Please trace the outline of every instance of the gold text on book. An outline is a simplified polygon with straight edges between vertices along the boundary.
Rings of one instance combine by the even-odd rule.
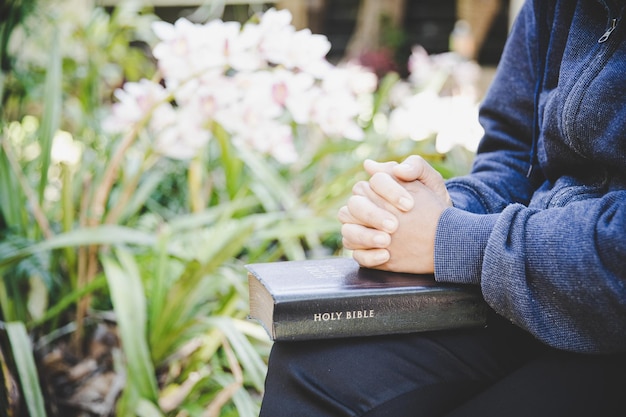
[[[313,316],[314,321],[333,321],[359,319],[363,319],[370,318],[374,317],[374,309],[368,310],[359,310],[345,311],[333,312],[315,313]]]

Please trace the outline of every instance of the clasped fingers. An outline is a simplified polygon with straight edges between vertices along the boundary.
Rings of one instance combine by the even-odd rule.
[[[373,174],[369,181],[370,189],[396,209],[403,211],[409,211],[413,208],[414,204],[413,198],[402,183],[387,173],[380,172]]]
[[[391,237],[388,233],[361,225],[352,223],[344,223],[341,229],[343,247],[350,250],[381,249],[388,247],[391,242]]]
[[[395,232],[398,226],[398,221],[394,214],[383,208],[378,205],[369,198],[361,195],[353,195],[348,199],[346,208],[347,212],[343,211],[344,216],[340,217],[341,223],[354,223],[366,226],[370,228],[377,229],[389,233]],[[342,221],[343,217],[348,221]],[[342,215],[341,209],[339,214]]]

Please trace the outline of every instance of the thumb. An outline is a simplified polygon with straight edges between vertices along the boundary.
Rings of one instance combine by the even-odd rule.
[[[398,163],[394,161],[382,162],[375,161],[370,159],[366,159],[363,164],[365,170],[370,176],[376,173],[381,172],[386,173],[390,175],[393,175],[392,171],[394,167],[398,165]]]
[[[424,185],[451,205],[451,201],[443,178],[440,173],[436,170],[420,156],[416,155],[411,155],[401,163],[391,167],[393,175],[403,181],[409,182],[417,180],[424,184]]]

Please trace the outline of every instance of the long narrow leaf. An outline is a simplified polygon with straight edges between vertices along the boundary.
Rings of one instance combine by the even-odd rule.
[[[240,362],[248,377],[249,377],[256,389],[262,391],[267,368],[265,363],[246,337],[236,328],[234,319],[225,317],[212,317],[207,320],[217,325],[228,339]]]
[[[147,174],[133,194],[132,198],[125,206],[119,221],[121,222],[138,213],[145,206],[146,202],[150,196],[162,181],[165,176],[165,173],[159,170],[145,173]]]
[[[136,389],[140,397],[156,404],[158,396],[154,367],[151,361],[146,334],[146,300],[137,264],[129,253],[121,249],[115,251],[119,263],[111,256],[103,256],[102,261],[119,327],[123,350],[127,361],[129,383]]]
[[[49,63],[47,69],[44,91],[44,104],[42,120],[40,128],[41,164],[41,175],[38,190],[39,204],[42,204],[45,189],[48,181],[47,174],[51,159],[51,149],[54,136],[59,127],[60,123],[62,103],[62,59],[60,49],[60,39],[58,30],[55,30],[49,54]]]
[[[139,400],[139,403],[136,409],[136,413],[138,417],[161,417],[164,415],[159,408],[153,403],[142,399],[143,400]]]
[[[309,218],[291,218],[289,222],[283,220],[274,221],[268,217],[266,222],[259,223],[260,226],[255,233],[255,237],[263,240],[270,239],[293,238],[305,236],[311,233],[323,234],[336,232],[340,231],[341,224],[334,218],[317,217],[313,218],[312,216]],[[282,215],[286,218],[288,216]]]
[[[274,199],[275,207],[268,207],[268,210],[276,209],[276,207],[283,207],[287,209],[295,209],[298,205],[298,201],[285,178],[283,178],[257,155],[242,148],[239,152],[243,160],[258,179],[253,185],[264,184],[264,190]]]
[[[156,242],[156,236],[144,232],[125,227],[113,225],[103,225],[98,227],[77,229],[64,234],[60,234],[36,244],[27,247],[19,250],[7,249],[3,249],[0,243],[0,267],[2,267],[37,253],[61,248],[94,245],[123,244],[132,244],[149,246],[153,246]]]
[[[66,295],[54,305],[48,308],[43,315],[32,322],[31,326],[38,326],[48,321],[57,317],[65,311],[71,305],[86,295],[106,286],[106,280],[101,276],[82,287],[77,289]]]
[[[0,147],[0,201],[3,201],[0,205],[0,214],[4,217],[4,221],[18,232],[22,231],[24,227],[24,197],[18,183],[13,175],[10,162],[2,146],[10,146],[7,142]],[[0,142],[9,140],[3,136],[0,136]]]
[[[17,370],[20,380],[26,406],[31,417],[46,417],[43,395],[41,391],[37,370],[33,356],[33,352],[32,345],[23,322],[10,322],[5,324],[6,329]]]
[[[234,395],[233,398],[233,402],[237,410],[238,417],[257,417],[260,411],[260,407],[257,400],[253,399],[249,392],[243,389],[239,389]]]
[[[258,205],[257,199],[249,198],[241,198],[228,202],[223,202],[216,206],[210,208],[201,212],[178,216],[172,220],[169,224],[172,233],[174,234],[209,226],[213,224],[220,218],[232,218],[234,214],[240,211],[248,211]]]
[[[221,266],[226,262],[233,259],[242,251],[254,228],[254,223],[243,219],[220,223],[200,234],[176,237],[193,243],[194,247],[180,246],[170,250],[182,259],[188,259],[186,269],[176,278],[168,288],[158,290],[167,292],[167,302],[161,303],[159,309],[154,308],[151,312],[150,336],[153,358],[158,363],[173,352],[176,347],[185,339],[190,338],[189,331],[194,329],[198,322],[197,312],[199,307],[206,305],[206,301],[211,296],[202,290],[207,287],[203,282]]]

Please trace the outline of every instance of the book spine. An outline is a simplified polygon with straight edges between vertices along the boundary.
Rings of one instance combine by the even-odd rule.
[[[459,290],[443,290],[424,293],[396,293],[383,295],[350,297],[319,300],[299,300],[295,302],[278,302],[275,306],[272,331],[274,340],[296,340],[364,336],[437,330],[456,328],[485,326],[488,308],[478,292]]]

